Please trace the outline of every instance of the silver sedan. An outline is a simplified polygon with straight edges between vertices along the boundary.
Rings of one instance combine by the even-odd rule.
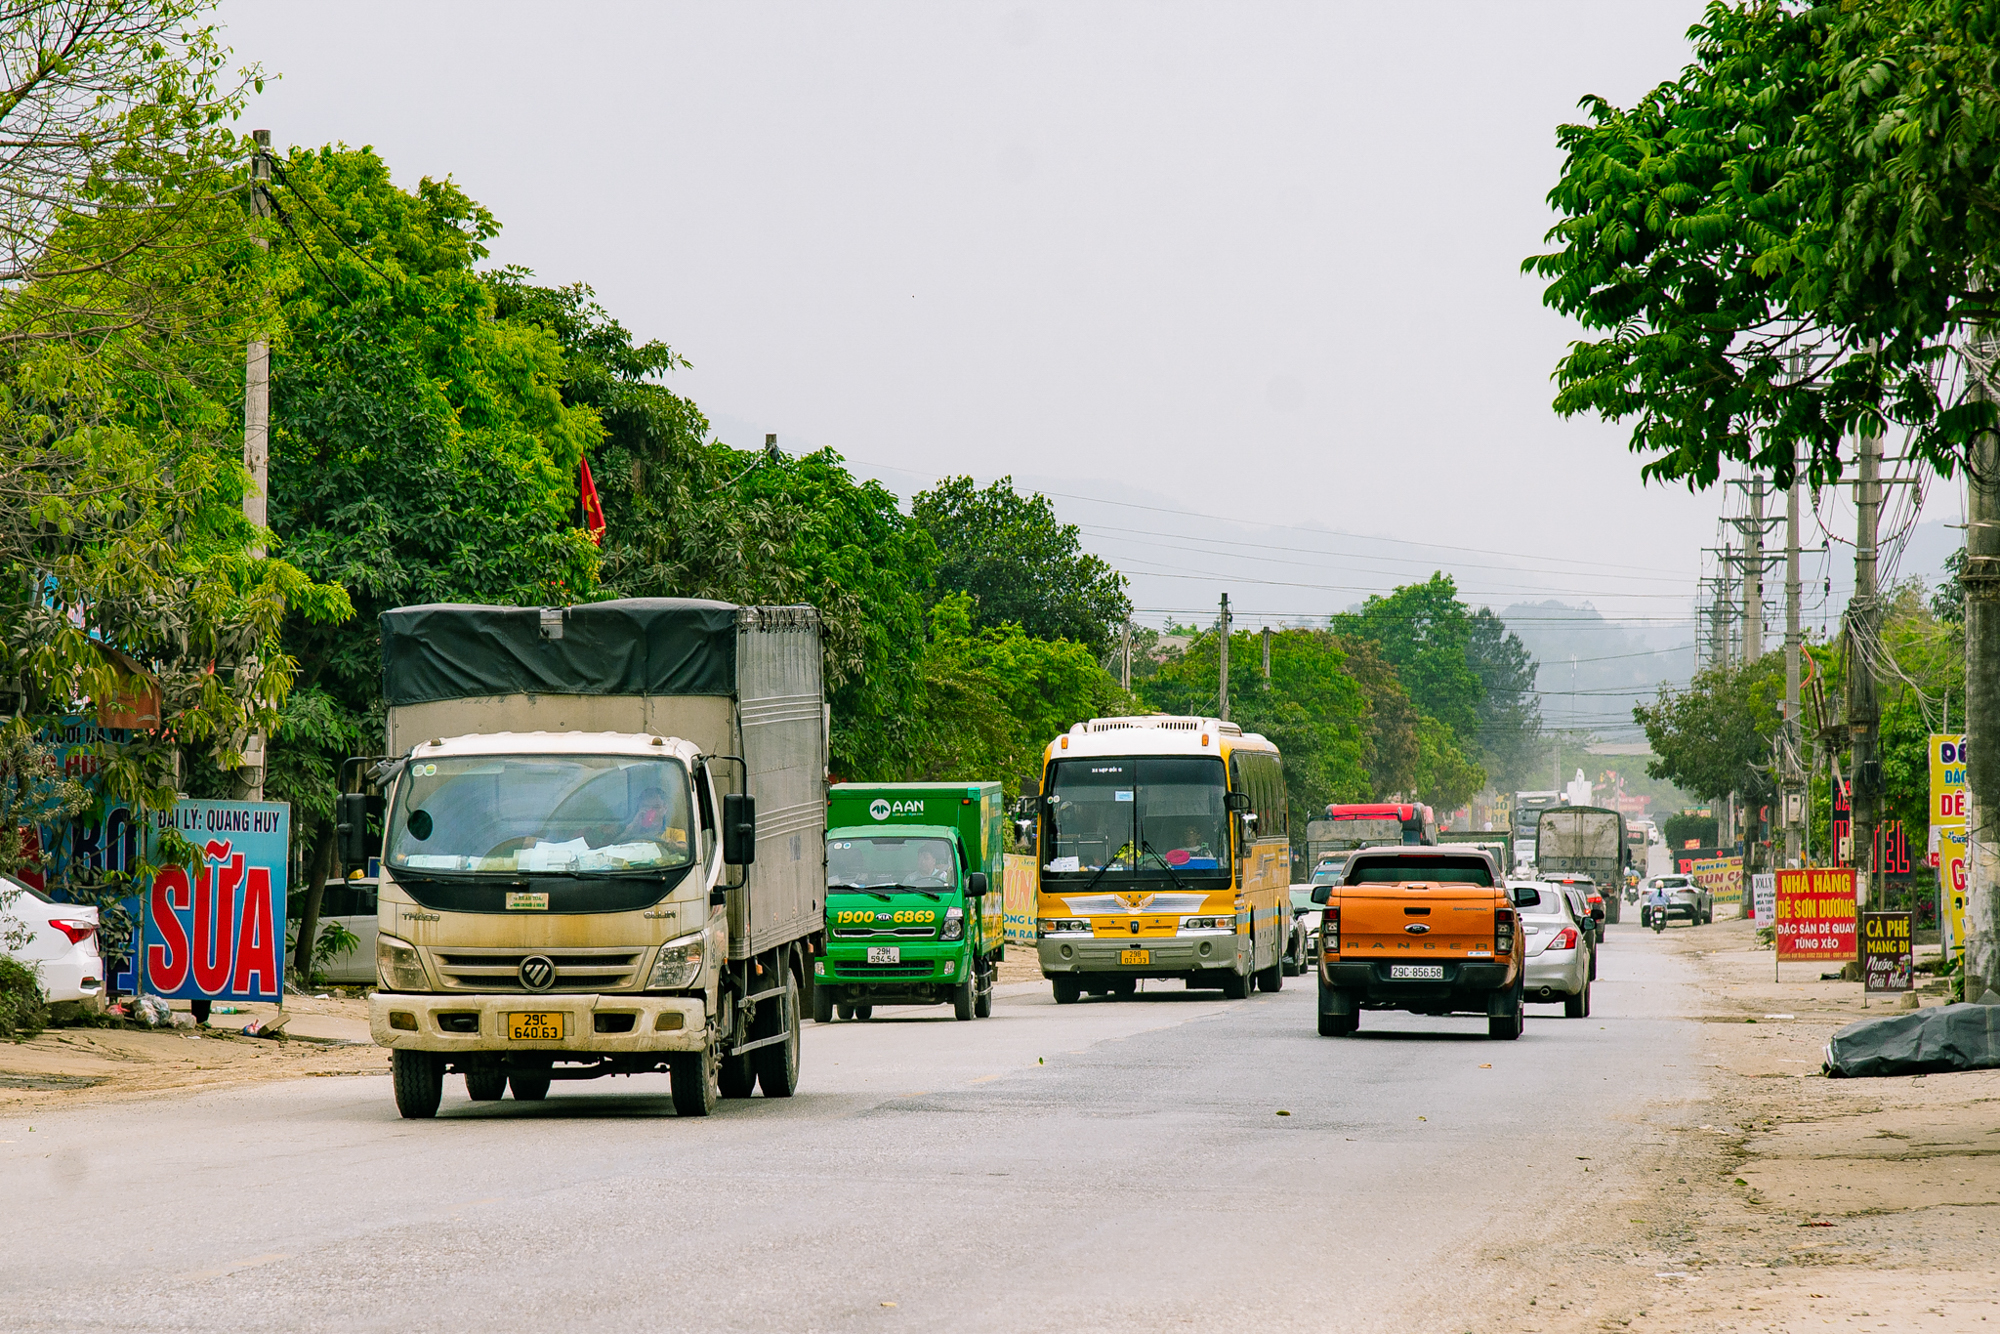
[[[1526,1000],[1537,1003],[1562,1002],[1567,1018],[1585,1018],[1590,1014],[1590,950],[1584,933],[1559,887],[1543,882],[1510,882],[1510,891],[1519,911],[1526,948]]]

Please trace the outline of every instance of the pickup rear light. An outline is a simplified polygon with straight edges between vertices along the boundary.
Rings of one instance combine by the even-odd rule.
[[[1515,932],[1515,916],[1511,909],[1502,908],[1496,911],[1495,922],[1495,956],[1511,955],[1513,949]]]
[[[1566,926],[1555,936],[1550,940],[1546,948],[1550,950],[1572,950],[1576,948],[1578,940],[1578,934],[1575,928]]]
[[[1340,953],[1340,910],[1338,906],[1329,904],[1323,910],[1319,932],[1321,956]]]
[[[95,923],[83,920],[71,919],[51,919],[49,924],[66,935],[72,944],[79,944],[91,937],[97,929]]]

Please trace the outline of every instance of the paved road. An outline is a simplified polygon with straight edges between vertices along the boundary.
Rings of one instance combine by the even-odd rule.
[[[90,1107],[0,1122],[0,1191],[12,1213],[0,1286],[7,1327],[24,1330],[731,1330],[1422,1329],[1478,1285],[1469,1258],[1548,1237],[1565,1204],[1611,1178],[1580,1176],[1579,1154],[1604,1164],[1654,1138],[1641,1113],[1694,1091],[1686,975],[1648,934],[1614,928],[1589,1021],[1537,1006],[1519,1043],[1486,1041],[1483,1020],[1368,1014],[1358,1039],[1318,1039],[1309,978],[1235,1004],[1165,984],[1133,1001],[1055,1007],[1042,987],[1010,987],[990,1020],[956,1024],[942,1009],[877,1012],[901,1017],[807,1029],[800,1095],[729,1103],[705,1122],[674,1119],[664,1076],[558,1085],[544,1104],[469,1104],[455,1078],[436,1122],[399,1121],[386,1078],[317,1079]]]

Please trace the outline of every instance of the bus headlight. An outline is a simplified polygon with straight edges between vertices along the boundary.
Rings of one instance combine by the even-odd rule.
[[[1041,935],[1072,933],[1088,933],[1092,930],[1089,921],[1080,919],[1043,918],[1038,920],[1038,930]]]
[[[423,992],[431,989],[419,952],[414,946],[388,935],[377,935],[378,980],[383,988],[392,991]]]
[[[672,990],[690,987],[700,978],[704,959],[704,939],[700,932],[676,939],[661,947],[651,976],[647,985],[647,990]]]
[[[940,939],[947,941],[957,941],[964,937],[964,920],[962,908],[952,907],[947,909]]]

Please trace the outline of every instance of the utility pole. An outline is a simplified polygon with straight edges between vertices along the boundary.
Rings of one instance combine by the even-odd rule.
[[[1786,698],[1783,740],[1781,813],[1785,827],[1785,857],[1787,866],[1803,865],[1802,822],[1805,815],[1800,766],[1803,731],[1800,714],[1802,632],[1801,627],[1801,567],[1799,540],[1801,480],[1796,469],[1796,450],[1794,477],[1787,494],[1786,533],[1786,632],[1785,636]]]
[[[1751,512],[1743,528],[1745,549],[1743,576],[1744,627],[1742,661],[1746,666],[1757,661],[1763,654],[1764,480],[1760,474],[1753,477],[1749,488]]]
[[[1123,626],[1121,638],[1121,688],[1129,693],[1131,685],[1131,619],[1127,617]]]
[[[1268,683],[1271,678],[1271,654],[1272,630],[1267,626],[1262,629],[1262,679]]]
[[[1853,862],[1859,873],[1858,897],[1865,906],[1875,907],[1875,832],[1879,817],[1880,773],[1875,657],[1878,633],[1877,576],[1877,536],[1881,490],[1878,483],[1881,453],[1881,437],[1865,427],[1858,439],[1858,471],[1855,495],[1857,522],[1854,595],[1847,614],[1848,659],[1847,708],[1851,762],[1851,818]]]
[[[1964,596],[1967,693],[1962,706],[1967,746],[1968,832],[1964,999],[1975,1002],[2000,986],[2000,731],[2000,673],[1994,666],[2000,659],[2000,437],[1985,431],[1974,441],[1967,467],[1966,558],[1960,581]],[[1969,388],[1972,398],[1990,403],[1997,397],[1992,382],[1999,349],[1988,330],[1980,329],[1971,338]]]
[[[246,389],[244,419],[244,463],[251,479],[243,499],[244,518],[257,530],[266,529],[269,451],[269,344],[261,336],[248,341],[246,360]],[[251,166],[251,203],[254,214],[260,221],[270,216],[270,130],[253,130],[254,151]],[[261,801],[264,795],[265,740],[261,732],[252,732],[246,736],[242,751],[244,763],[234,782],[245,800]],[[255,541],[250,554],[255,559],[266,555],[261,537]],[[260,250],[268,250],[268,242],[260,230],[253,241]]]
[[[1229,683],[1229,655],[1231,624],[1228,594],[1223,593],[1220,600],[1219,631],[1219,706],[1218,717],[1225,722],[1230,719],[1228,687]]]

